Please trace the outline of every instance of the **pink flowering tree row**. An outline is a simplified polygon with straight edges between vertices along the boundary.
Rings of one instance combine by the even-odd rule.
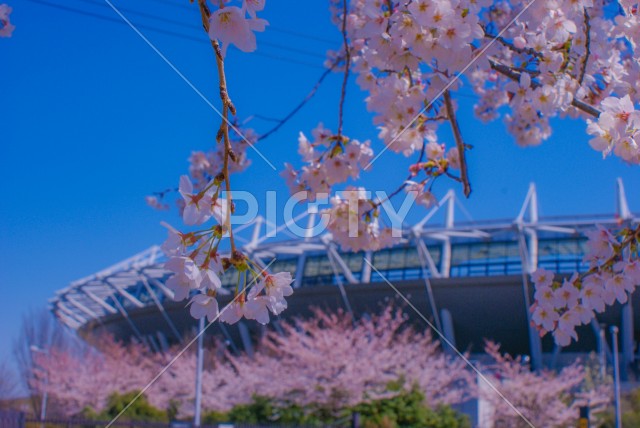
[[[327,314],[317,310],[314,318],[283,325],[284,336],[270,331],[260,342],[254,358],[244,355],[236,356],[217,349],[210,350],[203,378],[203,407],[210,410],[229,411],[234,405],[249,403],[254,395],[269,397],[284,403],[312,405],[334,410],[396,394],[387,384],[404,379],[403,388],[408,389],[417,386],[423,391],[428,402],[433,405],[459,403],[473,394],[473,376],[466,370],[462,361],[455,361],[444,355],[428,333],[419,333],[407,327],[401,314],[388,310],[381,315],[353,324],[351,318],[342,314]],[[34,389],[41,392],[46,389],[54,399],[61,412],[67,415],[78,414],[85,406],[101,411],[111,393],[139,390],[162,369],[176,350],[172,350],[165,355],[152,353],[141,344],[123,345],[107,337],[96,341],[98,348],[79,352],[52,349],[48,354],[37,355]],[[162,409],[168,408],[173,401],[179,403],[180,415],[185,416],[192,412],[195,376],[195,353],[186,353],[179,358],[145,394],[151,404]]]
[[[576,362],[564,368],[558,373],[548,370],[534,372],[521,359],[500,353],[499,344],[487,343],[484,350],[495,362],[485,367],[488,378],[508,401],[535,427],[562,427],[577,426],[580,406],[589,406],[592,421],[597,420],[598,416],[605,411],[612,401],[612,386],[605,380],[599,379],[595,382],[584,382],[590,375],[586,365]],[[490,404],[489,418],[496,427],[525,428],[531,426],[500,396],[487,386],[486,382],[480,380],[479,396]]]
[[[362,403],[390,397],[416,388],[424,394],[426,405],[455,404],[477,396],[493,404],[493,420],[517,420],[517,415],[492,391],[477,387],[475,375],[461,359],[449,357],[427,331],[421,332],[409,325],[401,312],[388,309],[380,315],[354,322],[349,316],[316,311],[313,318],[283,324],[283,335],[270,331],[260,340],[255,357],[230,355],[222,349],[212,348],[209,352],[203,376],[203,407],[208,410],[227,411],[236,405],[249,403],[255,395],[268,397],[278,403],[320,408],[332,413]],[[48,392],[59,412],[68,415],[77,414],[87,407],[101,411],[112,393],[139,390],[163,368],[174,352],[155,355],[139,344],[123,345],[109,338],[99,338],[99,348],[79,352],[52,349],[49,353],[37,355],[34,390]],[[496,362],[485,369],[490,370],[489,380],[528,417],[562,426],[576,420],[578,406],[588,402],[597,412],[609,401],[610,391],[605,385],[581,391],[579,387],[584,384],[585,370],[575,363],[558,374],[551,372],[533,373],[516,359],[500,354],[497,345],[488,345],[487,350]],[[195,354],[187,353],[178,359],[144,394],[150,403],[161,410],[177,404],[180,417],[192,415],[195,377]],[[389,388],[391,384],[401,384],[401,389]]]

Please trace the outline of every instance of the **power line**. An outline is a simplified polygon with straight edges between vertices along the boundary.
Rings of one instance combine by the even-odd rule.
[[[340,44],[340,40],[332,40],[320,37],[313,35],[303,33],[280,27],[276,26],[269,25],[269,30],[281,33],[295,36],[328,44],[332,46],[336,46]],[[190,10],[194,10],[190,6],[175,2],[171,0],[152,0],[154,1],[183,9]]]
[[[178,20],[161,17],[156,15],[137,10],[135,10],[123,7],[119,7],[119,10],[128,14],[158,21],[190,29],[197,28],[192,24]],[[294,48],[266,41],[261,40],[259,44],[272,47],[279,49],[323,59],[325,59],[325,55],[319,54],[319,53],[306,50]],[[101,7],[108,8],[110,7],[103,2],[98,0],[76,0],[89,4]]]
[[[332,72],[342,59],[343,58],[339,58],[334,61],[331,67],[325,70],[320,77],[311,90],[300,103],[297,104],[286,116],[279,120],[276,120],[277,124],[267,132],[258,137],[258,141],[264,140],[277,131],[283,126],[305,106],[313,97],[328,75]]]
[[[121,25],[126,24],[122,21],[111,17],[88,11],[52,3],[44,0],[26,0],[31,2],[68,12],[90,17],[108,22],[115,23]],[[194,41],[202,43],[206,43],[206,40],[193,36],[188,35],[143,24],[139,24],[137,27],[150,31],[187,40]],[[315,68],[324,69],[323,66],[316,64],[267,53],[256,51],[251,54],[254,55],[265,57],[281,61]]]
[[[267,117],[256,114],[252,117],[259,118],[277,123],[274,127],[259,137],[259,141],[265,139],[276,132],[296,114],[315,94],[325,79],[337,65],[337,61],[328,69],[320,65],[294,59],[256,51],[251,54],[290,63],[302,65],[315,68],[323,69],[324,71],[312,89],[294,109],[281,119]],[[64,11],[90,17],[108,22],[120,24],[124,24],[124,22],[118,19],[89,11],[52,3],[45,0],[26,0],[34,3],[50,7]],[[208,44],[206,40],[202,38],[159,28],[153,26],[142,24],[137,24],[138,28],[187,40]],[[120,9],[132,15],[135,15],[185,27],[193,28],[192,25],[179,21],[165,18],[142,12],[124,8]],[[294,52],[317,56],[324,58],[324,56],[309,52],[261,41],[262,45],[271,46]],[[103,6],[102,4],[92,0],[77,0],[85,3]],[[182,7],[183,5],[173,3],[169,0],[154,0],[164,3],[168,3],[174,6]],[[457,93],[458,96],[473,98],[479,98],[478,96],[469,94]]]

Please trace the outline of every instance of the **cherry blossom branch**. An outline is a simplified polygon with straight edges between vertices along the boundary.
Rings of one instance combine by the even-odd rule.
[[[584,8],[585,38],[586,36],[585,47],[586,51],[582,65],[580,76],[578,80],[579,84],[582,85],[586,73],[587,65],[590,55],[590,44],[591,40],[590,35],[591,26],[590,21],[590,17],[586,8]]]
[[[461,174],[460,178],[462,182],[465,196],[468,198],[471,192],[471,187],[469,182],[468,175],[465,150],[466,151],[467,147],[464,143],[460,129],[455,114],[455,112],[450,94],[450,93],[447,89],[443,95],[448,118],[451,125],[459,155],[460,170]]]
[[[640,241],[640,224],[638,224],[635,230],[628,229],[630,232],[622,242],[620,242],[619,246],[614,247],[614,254],[605,261],[600,265],[596,265],[591,268],[581,276],[583,278],[589,275],[593,274],[597,272],[604,267],[610,266],[614,262],[623,254],[625,249],[633,244],[634,241]]]
[[[235,157],[231,148],[228,123],[229,117],[229,113],[236,115],[236,110],[227,92],[226,78],[224,66],[224,58],[219,44],[217,40],[211,39],[211,43],[215,54],[218,73],[220,98],[223,105],[223,120],[219,129],[217,137],[218,141],[223,140],[224,144],[224,152],[223,169],[222,173],[225,183],[227,208],[225,211],[225,217],[224,222],[229,234],[231,250],[232,255],[236,253],[233,231],[230,222],[230,216],[233,209],[232,204],[229,164],[229,159]],[[203,26],[206,33],[209,34],[209,18],[211,14],[205,0],[198,0]]]
[[[505,39],[504,37],[491,34],[482,26],[483,31],[484,33],[484,37],[491,40],[496,40],[504,46],[515,52],[523,54],[527,54],[535,57],[539,59],[543,59],[545,57],[541,53],[532,48],[520,48],[516,47],[513,43]]]
[[[519,81],[521,72],[517,72],[509,66],[500,63],[494,59],[489,59],[489,62],[492,69],[501,74],[515,81]],[[601,111],[596,108],[577,99],[573,98],[571,105],[576,108],[596,118],[600,116]],[[538,83],[532,82],[532,86],[534,89],[540,86]]]
[[[630,225],[624,228],[615,236],[608,230],[603,228],[585,233],[588,237],[586,260],[591,266],[589,270],[581,274],[575,273],[569,278],[562,281],[554,281],[554,275],[542,269],[536,270],[531,276],[536,287],[534,303],[531,308],[534,324],[542,335],[552,331],[556,343],[562,346],[568,345],[572,339],[577,339],[576,326],[587,323],[595,317],[595,313],[601,312],[616,301],[623,304],[628,301],[629,296],[640,283],[640,262],[638,258],[638,245],[640,241],[640,223],[634,228]],[[550,298],[552,293],[557,299]]]
[[[343,0],[343,7],[342,26],[341,30],[345,54],[345,67],[343,81],[341,91],[341,96],[339,106],[339,120],[337,133],[338,137],[342,137],[343,121],[343,112],[346,95],[347,84],[350,71],[351,57],[347,36],[347,12],[348,14],[347,0]]]

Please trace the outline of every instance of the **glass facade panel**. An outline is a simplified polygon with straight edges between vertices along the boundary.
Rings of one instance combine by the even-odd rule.
[[[298,258],[296,256],[295,258],[279,259],[275,261],[271,264],[269,268],[272,273],[289,272],[291,273],[292,277],[295,277],[298,262]]]
[[[539,241],[539,265],[540,267],[560,273],[570,273],[576,271],[584,271],[588,270],[588,265],[582,261],[586,250],[586,238],[582,237],[572,237],[563,239],[548,239]]]
[[[459,242],[453,242],[452,248],[450,277],[496,276],[521,274],[521,266],[518,241],[514,240]],[[586,239],[582,237],[560,237],[539,239],[539,266],[558,273],[568,273],[587,270],[588,266],[582,261],[586,246]],[[417,247],[412,245],[405,245],[377,251],[372,254],[372,263],[377,270],[390,281],[423,278],[423,271]],[[302,286],[334,285],[338,282],[326,253],[306,254],[304,266]],[[352,272],[356,280],[360,282],[364,263],[364,252],[339,254]],[[272,272],[291,272],[294,277],[298,266],[298,257],[289,257],[277,260],[269,267]],[[140,283],[126,290],[146,304],[151,304],[151,297]],[[435,264],[439,269],[441,262],[442,249],[440,242],[431,242],[426,246]],[[234,288],[237,281],[237,272],[232,269],[224,274],[221,279],[224,287]],[[384,282],[383,277],[372,269],[371,282]],[[114,297],[126,308],[132,307],[132,303],[119,295]],[[338,277],[344,284],[348,283],[337,263]],[[163,293],[159,298],[164,299]]]
[[[418,250],[416,246],[403,246],[378,251],[373,254],[373,259],[372,263],[376,269],[389,279],[410,279],[421,278],[423,274],[422,265],[420,261]],[[440,261],[441,251],[439,247],[428,247],[429,252],[434,261],[437,266]],[[372,282],[378,282],[383,280],[381,276],[373,270],[372,275]]]

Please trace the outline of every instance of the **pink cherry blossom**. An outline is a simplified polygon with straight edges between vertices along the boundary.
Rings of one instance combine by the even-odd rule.
[[[269,307],[271,303],[272,299],[268,296],[257,296],[252,298],[248,298],[244,305],[244,316],[248,319],[253,319],[263,325],[269,323]]]
[[[173,275],[172,277],[168,278],[165,284],[174,294],[174,300],[179,301],[186,299],[189,295],[192,288],[191,286],[192,282],[187,278],[183,276],[179,275]]]
[[[543,306],[539,306],[535,308],[532,318],[535,323],[539,325],[543,328],[548,331],[553,331],[555,327],[556,322],[558,321],[559,317],[553,308],[548,308]]]
[[[145,202],[151,207],[158,210],[166,210],[170,209],[168,205],[163,203],[155,196],[146,196],[145,198]]]
[[[251,18],[256,18],[256,12],[262,11],[264,9],[265,5],[265,0],[243,0],[243,4],[242,9],[247,11]]]
[[[209,322],[213,322],[217,317],[219,313],[218,304],[217,300],[212,296],[205,294],[197,294],[191,299],[190,304],[190,313],[194,318],[199,319],[206,316]]]
[[[573,282],[569,281],[564,281],[563,285],[555,291],[554,296],[554,306],[557,308],[566,308],[570,309],[577,305],[578,301],[579,293]]]
[[[426,183],[418,183],[411,181],[406,181],[407,185],[405,188],[406,192],[410,194],[414,197],[416,202],[422,205],[427,208],[430,208],[437,205],[438,201],[434,195],[426,188]]]
[[[237,300],[233,301],[220,311],[220,321],[225,322],[229,324],[234,324],[238,322],[245,314],[245,302],[242,296]]]
[[[257,46],[256,39],[254,31],[264,31],[265,27],[268,23],[263,19],[253,18],[247,19],[245,16],[245,10],[235,6],[227,6],[213,12],[209,19],[209,34],[210,38],[220,40],[221,44],[222,55],[225,56],[228,45],[233,44],[244,52],[251,52],[256,50]],[[251,1],[252,7],[247,7],[247,10],[254,15],[256,10],[255,6],[261,2]],[[264,1],[261,5],[264,6]]]
[[[6,4],[0,4],[0,37],[11,37],[14,30],[15,30],[15,26],[10,22],[10,15],[13,9]]]
[[[201,224],[207,221],[211,217],[212,213],[211,209],[213,202],[212,198],[214,190],[212,188],[202,191],[194,192],[193,185],[188,176],[184,175],[180,177],[180,184],[179,191],[185,201],[185,205],[183,213],[184,222],[188,225],[192,225]]]
[[[548,271],[543,268],[539,268],[531,274],[532,280],[538,288],[546,287],[550,287],[553,282],[554,276],[553,272]]]

